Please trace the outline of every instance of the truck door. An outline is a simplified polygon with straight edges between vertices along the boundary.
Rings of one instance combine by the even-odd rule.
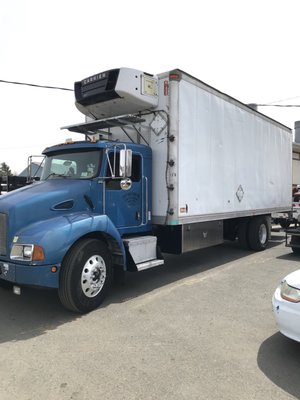
[[[142,157],[140,154],[133,154],[132,161],[132,175],[130,178],[132,183],[130,187],[126,190],[121,189],[120,183],[122,178],[119,177],[119,152],[116,153],[116,156],[114,160],[114,153],[110,151],[109,156],[110,164],[115,163],[115,169],[116,177],[111,179],[106,179],[105,190],[105,211],[117,228],[137,227],[145,224],[143,213],[144,203],[143,197],[145,196],[145,190],[143,190]],[[111,172],[107,160],[106,173],[107,178],[111,175]]]

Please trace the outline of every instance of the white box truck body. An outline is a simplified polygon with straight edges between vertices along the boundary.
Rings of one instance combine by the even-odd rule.
[[[246,224],[244,219],[259,216],[270,217],[273,212],[287,211],[291,209],[292,168],[292,135],[290,129],[276,121],[254,110],[248,106],[178,69],[153,76],[139,71],[124,68],[119,70],[119,77],[114,88],[118,94],[117,100],[103,94],[100,100],[83,106],[77,101],[76,105],[87,117],[88,123],[66,127],[72,131],[82,132],[94,137],[98,136],[123,141],[127,136],[132,142],[148,144],[152,150],[152,221],[157,227],[158,240],[163,250],[173,252],[183,252],[220,243],[226,238],[234,239],[238,236],[249,236],[248,228],[241,227]],[[131,115],[121,115],[125,111]],[[169,236],[171,231],[175,240]],[[250,240],[244,238],[243,242]]]
[[[177,190],[172,191],[173,224],[214,220],[242,216],[260,214],[289,209],[291,205],[291,149],[292,137],[289,129],[195,79],[184,73],[177,71],[181,79],[169,82],[169,96],[165,98],[165,110],[169,106],[170,130],[169,135],[174,135],[174,140],[170,146],[170,157],[176,162],[170,171],[169,179]],[[164,218],[167,203],[166,184],[160,179],[167,162],[167,141],[159,141],[152,134],[150,144],[153,150],[154,163],[153,161],[154,172],[153,187],[156,194],[153,199],[153,215],[160,220]],[[164,151],[159,149],[165,145]],[[159,81],[166,79],[162,76]]]

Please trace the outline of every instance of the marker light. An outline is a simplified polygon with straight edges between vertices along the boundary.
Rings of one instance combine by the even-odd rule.
[[[180,78],[179,74],[173,73],[172,72],[169,76],[169,79],[172,80],[180,80]]]

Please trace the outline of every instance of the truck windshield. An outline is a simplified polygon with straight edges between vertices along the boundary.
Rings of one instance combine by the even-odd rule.
[[[46,157],[41,180],[56,179],[90,179],[97,176],[101,164],[102,156],[102,151],[98,149],[86,150],[81,149],[77,151],[63,152],[57,152],[49,154]]]

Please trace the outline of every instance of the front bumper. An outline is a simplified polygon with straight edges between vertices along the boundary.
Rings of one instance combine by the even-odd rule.
[[[57,268],[57,272],[52,272],[51,269],[54,265],[37,265],[39,266],[22,265],[10,262],[2,261],[0,259],[0,279],[13,283],[17,285],[30,285],[44,287],[54,288],[58,288],[59,284],[59,277],[60,265],[55,265]]]
[[[280,288],[278,287],[275,292],[273,296],[272,301],[273,310],[275,318],[278,328],[282,334],[296,341],[300,342],[300,303],[293,303],[285,300],[281,297],[280,292]]]

